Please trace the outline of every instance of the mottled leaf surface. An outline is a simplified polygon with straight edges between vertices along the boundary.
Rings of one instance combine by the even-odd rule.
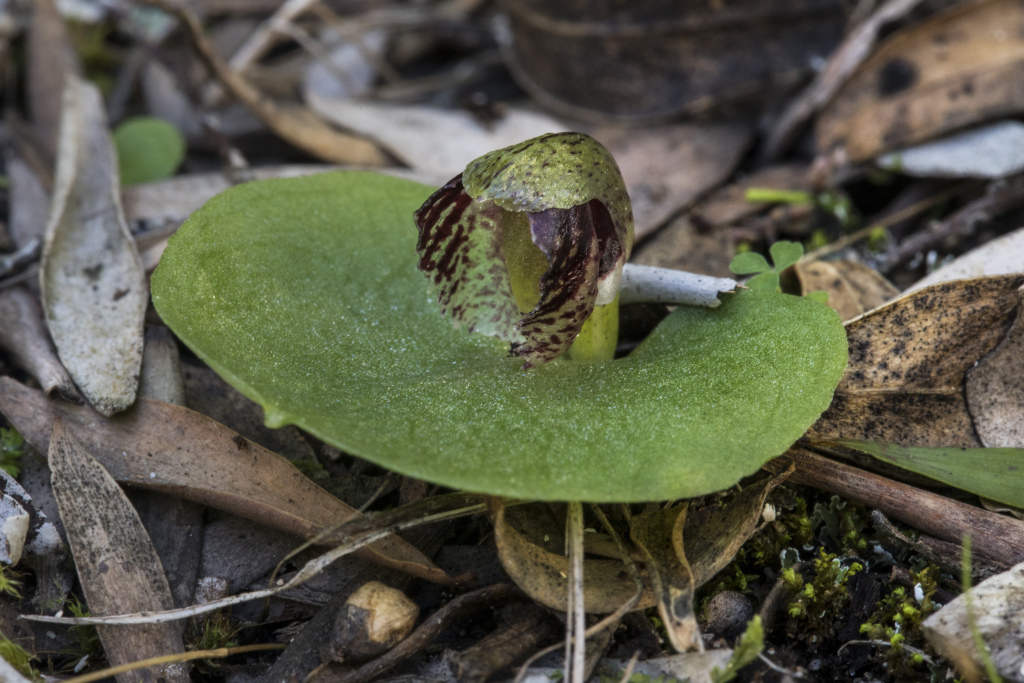
[[[82,393],[97,410],[108,416],[129,407],[135,399],[142,357],[144,316],[149,299],[144,271],[121,207],[117,160],[108,130],[103,100],[97,87],[70,75],[65,89],[56,178],[41,267],[42,302],[48,326],[60,358]]]
[[[560,360],[524,372],[499,340],[453,328],[440,314],[416,261],[413,213],[432,191],[421,185],[364,172],[250,183],[222,193],[193,216],[173,238],[153,279],[154,300],[162,317],[191,348],[238,389],[264,407],[269,425],[294,423],[343,450],[414,477],[472,491],[527,498],[638,501],[694,496],[727,487],[791,445],[828,405],[846,362],[846,339],[836,313],[820,304],[792,296],[744,292],[714,310],[677,308],[636,352],[622,360],[585,364]]]

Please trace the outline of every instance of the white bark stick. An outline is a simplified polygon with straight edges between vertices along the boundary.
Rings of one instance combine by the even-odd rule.
[[[671,269],[633,264],[626,264],[623,271],[620,293],[620,303],[625,304],[643,302],[699,306],[715,308],[722,302],[718,297],[719,293],[735,291],[738,282],[728,278],[719,278]]]

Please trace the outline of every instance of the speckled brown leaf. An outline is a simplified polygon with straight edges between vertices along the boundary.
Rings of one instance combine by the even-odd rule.
[[[814,291],[825,291],[829,294],[828,304],[839,313],[842,321],[848,321],[885,303],[899,294],[899,290],[883,276],[873,269],[853,261],[813,261],[805,264],[799,262],[793,266],[800,285],[802,296]]]
[[[48,451],[53,488],[88,607],[94,616],[172,609],[174,605],[169,585],[158,556],[137,513],[115,480],[78,442],[58,417],[54,422]],[[184,652],[180,624],[167,622],[157,624],[97,627],[110,665],[117,665],[152,657]],[[117,683],[130,683],[157,680],[185,683],[189,681],[186,665],[179,662],[117,674]]]
[[[851,162],[863,161],[889,150],[922,142],[948,131],[1024,110],[1024,90],[1018,86],[1024,74],[1024,6],[1016,0],[978,0],[963,2],[923,22],[917,23],[889,37],[851,78],[819,116],[816,133],[818,150],[823,153],[840,147]]]
[[[1024,312],[1018,307],[1017,319],[998,346],[967,373],[966,390],[967,403],[981,442],[987,447],[1024,447],[1024,324],[1022,320]],[[1017,292],[1018,299],[1024,299],[1024,288]]]
[[[56,178],[40,274],[43,306],[48,326],[62,362],[83,394],[98,411],[109,416],[128,407],[135,400],[143,349],[143,321],[149,298],[147,283],[135,244],[128,230],[121,207],[117,157],[109,134],[102,97],[96,87],[70,75],[65,89]]]
[[[813,439],[852,438],[895,443],[910,446],[980,446],[964,396],[965,373],[1000,342],[1016,316],[1017,290],[1024,282],[1024,274],[945,282],[915,291],[846,324],[850,354],[849,363],[829,409],[807,434]]]
[[[107,419],[89,408],[47,399],[42,392],[28,388],[9,378],[0,378],[0,412],[12,423],[31,445],[43,453],[48,448],[53,420],[59,415],[67,428],[119,483],[167,492],[308,538],[322,529],[357,517],[358,512],[314,484],[288,461],[209,418],[186,408],[141,398],[131,411]],[[451,579],[413,546],[393,535],[354,553],[362,558],[438,582],[451,583]]]
[[[694,610],[693,599],[695,587],[694,576],[685,554],[683,543],[683,530],[688,504],[684,503],[675,507],[654,509],[633,517],[630,521],[630,536],[644,554],[648,571],[658,604],[658,609],[673,647],[680,653],[699,649],[700,635]]]

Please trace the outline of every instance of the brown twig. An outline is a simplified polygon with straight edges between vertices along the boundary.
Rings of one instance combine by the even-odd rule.
[[[801,263],[808,263],[814,260],[822,259],[829,255],[870,237],[873,232],[879,228],[887,228],[924,212],[976,186],[978,181],[968,180],[912,204],[892,213],[884,218],[811,252],[801,258]]]
[[[976,552],[1011,567],[1024,560],[1024,522],[910,486],[830,459],[801,448],[795,448],[764,465],[771,472],[782,471],[791,461],[797,467],[787,482],[815,487],[867,505],[937,538],[958,543],[967,533],[975,540]]]
[[[320,683],[365,683],[382,674],[423,649],[432,642],[445,630],[455,623],[482,609],[513,600],[528,600],[527,596],[517,587],[510,584],[496,584],[467,593],[452,600],[426,620],[423,624],[404,640],[385,654],[355,670],[337,674],[333,665],[320,670],[315,677],[312,676],[306,680]]]
[[[970,235],[976,226],[1024,205],[1024,173],[1013,177],[992,183],[985,195],[970,203],[942,221],[934,223],[925,229],[910,236],[899,245],[886,260],[888,269],[912,259],[917,254],[937,247],[946,239]]]
[[[805,122],[828,103],[856,70],[871,54],[883,26],[908,14],[919,4],[922,0],[889,0],[850,32],[832,55],[826,66],[800,95],[793,100],[777,121],[768,135],[763,154],[764,159],[768,161],[778,158],[794,140]]]
[[[217,53],[205,36],[198,18],[189,8],[171,3],[167,0],[143,0],[173,16],[183,25],[187,37],[193,48],[211,74],[220,81],[273,131],[283,139],[318,158],[337,163],[373,166],[392,165],[391,159],[371,142],[342,132],[333,128],[307,108],[299,105],[275,102],[261,93],[253,84],[240,73],[232,69]]]

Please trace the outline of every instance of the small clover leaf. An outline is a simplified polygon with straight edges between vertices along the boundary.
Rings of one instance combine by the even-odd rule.
[[[761,254],[754,252],[745,252],[736,255],[729,266],[730,271],[739,275],[755,274],[773,270],[766,260]]]
[[[770,251],[776,272],[780,273],[787,268],[799,261],[804,252],[803,245],[797,242],[785,241],[779,241],[771,244]]]
[[[746,286],[752,290],[761,292],[774,293],[781,291],[779,275],[773,270],[769,270],[751,278],[746,282]]]
[[[744,252],[735,256],[729,267],[732,272],[742,275],[747,274],[756,274],[746,282],[746,286],[752,290],[768,292],[781,292],[780,281],[780,273],[800,260],[805,252],[801,243],[788,241],[779,241],[771,245],[770,252],[774,265],[770,266],[763,256],[755,252]],[[821,301],[820,297],[814,300]]]

